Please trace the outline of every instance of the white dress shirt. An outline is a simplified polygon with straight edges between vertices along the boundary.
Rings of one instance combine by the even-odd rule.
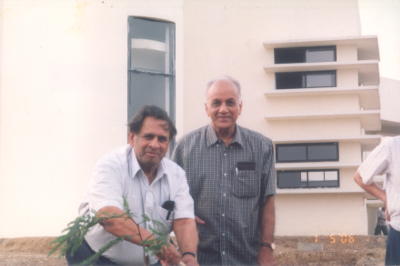
[[[128,145],[117,149],[101,158],[94,170],[86,193],[84,202],[80,205],[80,215],[88,213],[89,209],[97,211],[106,206],[113,206],[125,211],[123,204],[123,196],[127,199],[131,212],[135,214],[134,219],[136,223],[142,222],[142,215],[145,214],[150,218],[161,222],[168,228],[164,231],[168,238],[172,228],[174,219],[186,218],[190,218],[194,219],[194,209],[193,200],[189,193],[189,188],[184,171],[176,164],[168,159],[163,158],[158,168],[156,177],[151,184],[141,169],[131,145]],[[105,252],[103,255],[116,263],[126,265],[143,265],[143,247],[138,245],[133,244],[127,241],[123,241]],[[97,252],[103,246],[117,237],[109,233],[100,225],[96,225],[87,233],[86,240],[93,250]],[[167,200],[175,201],[175,207],[168,220],[166,218],[168,211],[161,206]],[[147,229],[152,226],[152,222],[146,222],[146,224],[141,223],[140,225]],[[150,264],[156,263],[158,259],[154,256],[150,256]]]
[[[376,147],[368,156],[358,169],[359,172],[364,184],[372,184],[374,176],[386,174],[386,184],[387,206],[391,220],[389,223],[395,230],[400,231],[400,136],[389,138],[383,139],[379,146]]]

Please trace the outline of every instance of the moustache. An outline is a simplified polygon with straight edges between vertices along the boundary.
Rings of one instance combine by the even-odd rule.
[[[157,149],[148,148],[144,150],[144,153],[154,153],[158,155],[162,154],[160,153],[162,152],[158,149]]]

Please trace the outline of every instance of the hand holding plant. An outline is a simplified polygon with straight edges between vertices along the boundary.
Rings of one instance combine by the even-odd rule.
[[[52,255],[56,250],[60,249],[59,258],[64,257],[69,249],[72,257],[85,237],[90,228],[109,219],[116,218],[123,218],[126,220],[131,219],[139,230],[139,224],[151,221],[146,215],[142,215],[143,221],[137,224],[133,219],[135,215],[131,212],[128,203],[124,197],[124,207],[126,212],[122,214],[113,214],[101,212],[101,215],[97,215],[96,211],[92,210],[91,213],[80,216],[68,224],[67,228],[62,231],[67,233],[55,239],[51,244],[55,244],[55,247],[49,252],[48,256]],[[149,228],[151,235],[144,240],[140,234],[140,229],[138,235],[141,241],[140,245],[144,246],[143,257],[147,252],[158,257],[163,265],[180,265],[180,255],[174,246],[169,244],[167,239],[162,230],[166,229],[165,225],[158,221],[152,220],[154,226]],[[96,253],[81,263],[81,265],[93,265],[103,253],[116,244],[125,240],[132,240],[132,236],[124,235],[116,238],[105,245]]]

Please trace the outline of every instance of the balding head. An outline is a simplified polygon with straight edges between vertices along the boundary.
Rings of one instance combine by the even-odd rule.
[[[239,82],[233,78],[229,76],[225,75],[222,76],[219,76],[213,79],[207,83],[205,94],[206,98],[205,100],[207,101],[207,95],[210,88],[214,83],[222,81],[228,81],[232,83],[236,88],[238,92],[240,104],[242,102],[241,97],[241,88]]]

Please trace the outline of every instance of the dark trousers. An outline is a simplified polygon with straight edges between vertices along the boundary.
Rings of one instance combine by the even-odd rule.
[[[73,265],[76,265],[84,261],[97,252],[94,252],[86,241],[85,238],[82,243],[74,253],[72,257],[69,249],[68,252],[67,250],[66,257],[69,266]],[[103,256],[99,256],[101,257],[96,261],[94,265],[117,265],[119,264],[113,262],[107,258]]]
[[[67,251],[66,256],[67,261],[69,266],[77,265],[85,260],[91,256],[96,253],[91,249],[91,248],[85,239],[84,239],[82,243],[75,252],[73,256],[71,256],[70,250]],[[110,265],[120,265],[116,263],[103,256],[100,256],[98,260],[96,261],[94,265],[99,265],[103,266]],[[161,266],[161,265],[160,261],[156,261],[158,262],[150,266]]]
[[[386,252],[385,265],[400,265],[400,232],[394,229],[390,226],[390,228],[387,239],[386,248]]]
[[[383,235],[388,235],[388,230],[386,225],[377,225],[375,229],[375,231],[374,235],[379,235],[381,232],[382,230]]]

